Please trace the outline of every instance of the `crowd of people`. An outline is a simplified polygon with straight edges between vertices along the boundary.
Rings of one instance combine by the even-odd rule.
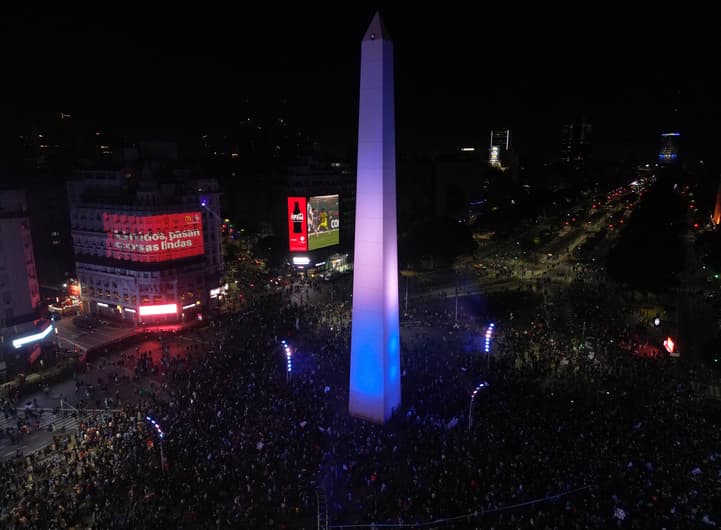
[[[371,424],[347,414],[351,320],[350,283],[299,286],[305,293],[302,305],[282,291],[247,300],[239,311],[223,314],[202,330],[181,356],[135,354],[122,362],[136,376],[152,376],[163,391],[138,394],[137,399],[117,404],[121,410],[82,417],[80,432],[59,434],[53,447],[0,465],[0,478],[7,486],[0,496],[0,526],[7,528],[179,528],[315,528],[319,499],[332,524],[430,523],[446,528],[684,528],[721,525],[721,464],[719,419],[689,387],[690,371],[675,359],[639,357],[608,340],[630,332],[619,294],[593,271],[564,272],[564,287],[554,289],[544,282],[523,293],[498,293],[477,304],[472,297],[462,297],[457,311],[454,297],[434,295],[415,296],[402,320],[402,407],[385,426]],[[490,320],[497,323],[491,357],[482,353],[479,340]],[[293,365],[289,374],[281,340],[290,344]],[[482,381],[489,383],[471,401],[472,390]]]

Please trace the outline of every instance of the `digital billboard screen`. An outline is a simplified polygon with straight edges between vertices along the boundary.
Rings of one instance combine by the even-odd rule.
[[[106,255],[115,259],[139,262],[159,262],[180,259],[204,254],[202,223],[200,211],[148,216],[138,216],[109,213],[103,213],[103,224],[106,235]]]
[[[308,251],[308,239],[306,217],[306,197],[288,197],[287,210],[289,237],[289,249],[291,252]]]
[[[315,196],[308,199],[306,219],[307,219],[308,250],[313,250],[339,244],[339,230],[340,226],[339,211],[339,194],[333,195]]]

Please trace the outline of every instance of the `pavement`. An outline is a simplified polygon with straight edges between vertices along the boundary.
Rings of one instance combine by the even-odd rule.
[[[80,351],[86,351],[133,335],[138,332],[133,328],[121,327],[110,324],[99,326],[92,330],[85,330],[77,327],[73,324],[71,316],[55,322],[57,333],[58,346],[61,348],[67,348],[73,351],[76,347]]]

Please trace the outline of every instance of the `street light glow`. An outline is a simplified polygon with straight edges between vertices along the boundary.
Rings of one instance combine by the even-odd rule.
[[[292,371],[292,353],[290,349],[290,346],[286,343],[285,339],[281,341],[286,357],[286,361],[287,373],[289,377]]]
[[[485,334],[484,347],[484,352],[488,354],[490,352],[490,348],[491,340],[495,325],[496,324],[492,323],[487,327]]]
[[[146,421],[148,421],[154,428],[158,434],[161,439],[164,438],[165,434],[162,430],[160,426],[154,419],[149,416],[146,416]]]

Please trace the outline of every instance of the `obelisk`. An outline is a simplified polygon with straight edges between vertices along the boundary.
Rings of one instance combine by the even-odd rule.
[[[354,416],[379,424],[387,421],[401,402],[399,309],[396,200],[393,44],[377,12],[363,37],[361,47],[361,62],[354,259],[349,413]]]

